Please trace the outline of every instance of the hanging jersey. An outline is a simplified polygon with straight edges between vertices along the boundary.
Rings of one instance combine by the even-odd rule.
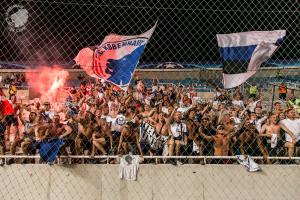
[[[122,156],[120,160],[119,171],[119,175],[120,179],[126,180],[133,181],[137,179],[137,171],[138,173],[139,163],[140,159],[138,155],[124,155],[126,156]]]

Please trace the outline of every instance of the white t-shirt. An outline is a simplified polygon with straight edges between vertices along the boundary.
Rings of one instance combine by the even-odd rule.
[[[221,102],[217,101],[213,101],[213,107],[214,109],[218,109],[218,104]]]
[[[152,92],[157,91],[158,91],[158,86],[152,86]]]
[[[120,162],[119,169],[119,173],[120,179],[126,180],[133,181],[137,179],[137,171],[138,173],[139,163],[140,159],[138,155],[125,155],[121,157]]]
[[[177,109],[177,111],[183,113],[183,114],[187,112],[188,110],[192,108],[192,105],[188,106],[189,107],[184,107],[183,103],[180,108]]]
[[[267,119],[267,116],[265,116],[259,119],[255,120],[255,126],[257,131],[260,132],[262,127],[263,122]]]
[[[239,127],[237,126],[241,123],[241,119],[236,117],[231,117],[231,119],[233,119],[235,124],[234,127]]]
[[[55,114],[55,112],[53,111],[45,111],[45,115],[47,115],[50,119],[54,119],[53,118]]]
[[[166,114],[169,114],[169,111],[167,107],[166,106],[162,106],[162,112]]]
[[[187,132],[187,128],[185,123],[175,123],[171,124],[171,131],[173,136],[176,137],[183,136],[183,134]]]
[[[253,102],[252,101],[249,105],[249,110],[250,112],[254,112],[255,109],[257,104],[259,101],[260,100]]]
[[[240,107],[244,107],[244,104],[242,100],[234,100],[233,99],[232,104]]]
[[[108,119],[105,121],[110,122],[111,122],[111,131],[114,131],[121,132],[122,128],[122,125],[126,124],[125,123],[125,116],[120,114],[118,115],[114,118],[113,117],[109,117],[105,118]]]
[[[300,139],[300,119],[293,119],[295,120],[289,119],[283,119],[285,120],[281,120],[280,123],[287,127],[296,137],[298,142]],[[286,137],[286,141],[291,142],[292,142],[292,139],[290,135],[286,134],[285,135]]]

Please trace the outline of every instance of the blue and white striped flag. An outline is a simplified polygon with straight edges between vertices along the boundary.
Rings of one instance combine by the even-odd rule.
[[[260,68],[261,64],[271,57],[277,48],[276,44],[282,41],[286,34],[286,30],[277,30],[273,31],[257,31],[245,32],[226,34],[217,34],[217,38],[220,54],[223,61],[223,74],[224,88],[231,88],[239,86],[256,73],[256,71]]]

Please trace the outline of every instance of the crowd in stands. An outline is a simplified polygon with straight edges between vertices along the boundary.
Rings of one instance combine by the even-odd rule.
[[[25,76],[24,74],[20,73],[13,74],[13,73],[9,76],[2,77],[3,81],[2,79],[2,84],[4,85],[8,85],[23,86],[24,83],[26,83]]]
[[[299,111],[294,106],[300,102],[292,93],[287,96],[282,96],[272,104],[271,100],[263,102],[257,89],[252,88],[250,94],[242,94],[238,87],[231,96],[226,90],[216,88],[214,99],[208,100],[201,99],[192,87],[186,87],[182,85],[175,86],[171,84],[160,85],[158,80],[153,80],[151,87],[146,87],[142,80],[137,80],[124,91],[111,84],[98,81],[88,82],[82,79],[79,87],[71,87],[68,92],[69,96],[64,103],[36,101],[32,104],[18,103],[18,92],[10,94],[8,98],[1,91],[0,137],[0,154],[16,155],[14,154],[31,155],[36,153],[39,141],[48,141],[54,138],[60,138],[64,140],[64,144],[60,148],[59,155],[89,155],[92,161],[95,155],[122,155],[130,153],[143,156],[147,155],[184,156],[194,155],[207,156],[230,156],[239,155],[264,156],[264,163],[270,163],[269,156],[287,156],[291,157],[298,155],[297,149],[300,145],[300,126]],[[156,140],[151,142],[143,137],[143,133],[148,133],[151,128]],[[168,159],[164,162],[176,163],[174,159]],[[30,159],[23,159],[22,163],[30,162]],[[176,159],[179,164],[187,161]],[[71,162],[79,163],[82,161],[75,159]],[[15,159],[10,159],[8,163],[14,163]],[[228,161],[224,160],[217,161],[223,163]],[[113,158],[110,162],[114,162]]]

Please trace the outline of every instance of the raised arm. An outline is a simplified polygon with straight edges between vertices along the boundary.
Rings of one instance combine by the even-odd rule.
[[[22,109],[21,107],[19,114],[19,118],[23,125],[25,125],[26,122],[23,117],[23,111],[24,109],[22,105]]]
[[[201,112],[202,115],[205,113],[210,106],[208,103]]]
[[[121,134],[118,146],[117,153],[118,155],[120,152],[121,146],[123,142],[123,139],[124,135],[123,137],[124,131],[128,131],[124,129],[126,129],[126,127],[124,127]]]
[[[219,125],[222,124],[222,115],[224,111],[223,109],[219,111],[218,116],[217,124]]]
[[[143,156],[143,154],[142,149],[140,143],[139,134],[138,133],[134,133],[136,134],[136,143],[141,156]]]
[[[263,137],[268,135],[266,133],[265,135],[266,129],[266,125],[263,125],[261,131],[260,129],[259,136]]]
[[[178,108],[177,106],[175,107],[174,108],[170,116],[170,122],[172,122],[174,115]]]
[[[71,134],[72,132],[72,128],[68,125],[64,125],[63,127],[65,131],[64,132],[60,137],[61,138],[63,138]]]
[[[233,130],[235,131],[232,131],[229,135],[230,139],[231,138],[237,135],[237,133],[239,133],[242,129],[244,126],[246,121],[244,119],[239,125],[238,127]]]

